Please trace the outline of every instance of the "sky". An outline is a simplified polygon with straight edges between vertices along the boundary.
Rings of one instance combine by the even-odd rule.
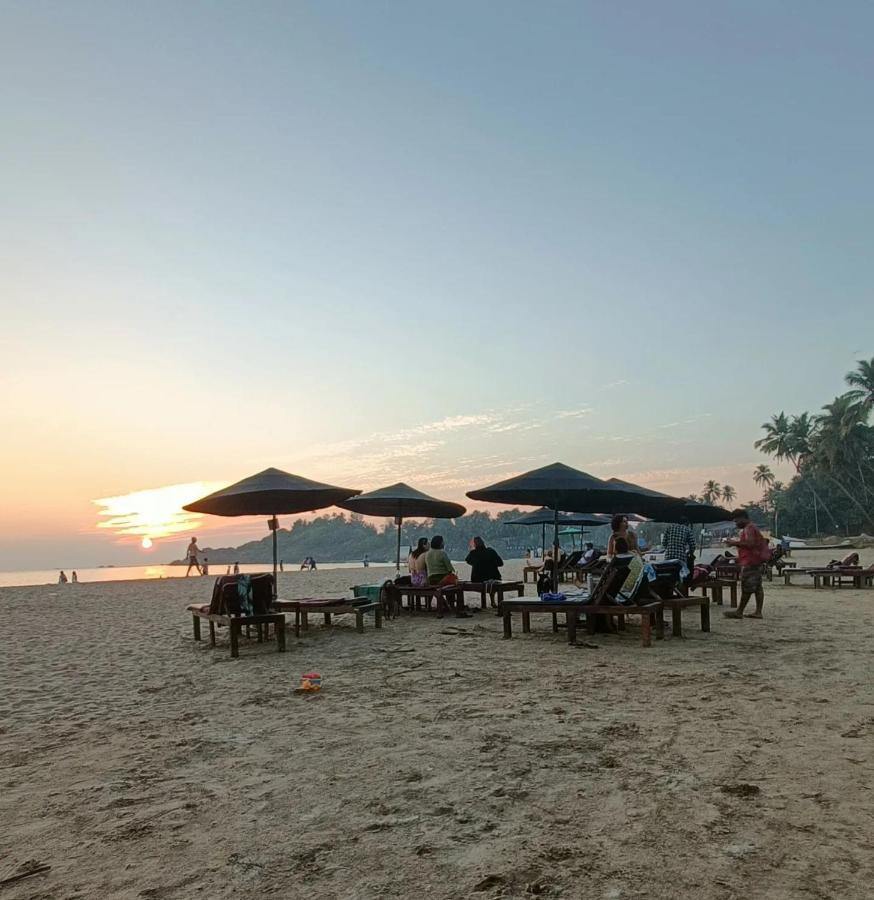
[[[870,116],[874,6],[867,2],[513,2],[150,2],[6,2],[0,4],[0,410],[0,569],[162,561],[178,556],[191,528],[214,546],[267,533],[257,520],[178,520],[175,535],[164,528],[181,501],[269,466],[363,490],[400,480],[450,500],[506,476],[555,461],[685,495],[713,477],[751,500],[760,424],[776,411],[815,410],[842,390],[844,373],[873,354],[871,211],[874,207],[874,119]]]

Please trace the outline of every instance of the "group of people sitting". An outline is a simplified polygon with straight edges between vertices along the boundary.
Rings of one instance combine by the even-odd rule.
[[[444,536],[435,535],[431,538],[423,537],[419,538],[415,549],[411,548],[408,558],[409,583],[415,586],[439,586],[457,583],[459,579],[451,560],[445,549]],[[471,567],[470,581],[481,583],[501,580],[500,568],[505,564],[497,551],[487,546],[481,537],[477,536],[471,542],[470,551],[464,561]]]

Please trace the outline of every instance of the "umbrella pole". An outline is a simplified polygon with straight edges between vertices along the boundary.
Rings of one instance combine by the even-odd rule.
[[[396,566],[397,575],[400,575],[400,565],[401,543],[402,516],[398,516],[396,520],[397,522],[397,543]]]
[[[273,599],[276,600],[278,595],[277,576],[277,540],[278,520],[274,514],[270,523],[272,534],[273,566]]]
[[[558,571],[559,549],[559,515],[557,507],[554,511],[554,534],[553,555],[552,578],[552,589],[553,593],[557,593],[558,587]]]
[[[541,557],[545,557],[545,521],[542,525],[541,553]]]

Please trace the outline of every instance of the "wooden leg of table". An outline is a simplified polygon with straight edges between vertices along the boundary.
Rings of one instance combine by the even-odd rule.
[[[664,640],[664,609],[662,608],[655,613],[656,635],[657,640]]]
[[[819,574],[814,574],[813,579],[813,583],[814,589],[819,589],[822,583],[822,578]]]
[[[487,599],[486,590],[484,586],[481,590],[481,609],[487,609]]]
[[[517,590],[517,595],[522,598],[525,594],[525,589],[524,584],[520,583]]]
[[[364,615],[363,611],[357,609],[355,613],[356,621],[356,630],[359,634],[364,632],[364,623],[363,619]]]
[[[577,610],[570,610],[566,612],[566,620],[568,636],[568,641],[569,645],[576,645]]]
[[[597,620],[596,616],[591,614],[586,614],[586,623],[587,633],[590,635],[594,635],[596,631],[596,624]]]
[[[503,639],[509,639],[512,637],[511,614],[506,608],[503,612]]]
[[[738,603],[737,586],[737,582],[732,582],[729,587],[731,607],[736,608]]]
[[[274,626],[275,634],[277,642],[277,648],[278,652],[286,652],[286,636],[284,622],[277,621]]]
[[[642,647],[651,647],[651,622],[649,613],[646,613],[641,616],[641,629]]]
[[[299,609],[295,609],[295,623],[294,625],[295,637],[299,639],[300,635],[301,627],[301,613]]]
[[[682,609],[678,606],[673,607],[671,612],[672,616],[672,635],[675,637],[682,637],[682,627],[681,625]]]
[[[324,613],[324,624],[326,627],[330,627],[332,623],[332,618],[330,613]]]
[[[381,606],[377,606],[374,611],[375,627],[377,629],[381,629],[383,622],[383,614]]]
[[[522,612],[523,633],[530,633],[530,612]]]
[[[701,619],[701,628],[702,632],[710,632],[710,612],[709,603],[702,603],[700,607]]]
[[[257,643],[263,643],[264,639],[264,634],[262,624],[258,623],[256,626]],[[249,627],[247,624],[247,639],[249,636]]]
[[[617,631],[620,632],[624,631],[626,624],[624,615],[620,615],[616,617],[617,619]]]
[[[209,623],[210,637],[210,643],[212,647],[216,647],[216,639],[215,626],[214,622],[210,621]]]
[[[200,619],[197,615],[193,615],[193,635],[195,641],[201,641],[201,634]]]
[[[232,616],[229,627],[230,633],[231,657],[236,659],[239,655],[239,645],[240,625],[239,620]]]
[[[553,633],[558,633],[558,626],[557,615],[556,611],[551,613],[552,621],[552,629]]]

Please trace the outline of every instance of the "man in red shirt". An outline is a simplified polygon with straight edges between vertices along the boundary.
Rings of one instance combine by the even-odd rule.
[[[723,614],[729,618],[743,618],[745,609],[751,596],[755,595],[756,604],[755,611],[747,616],[751,618],[762,619],[764,595],[762,580],[762,567],[768,543],[757,527],[752,523],[746,510],[738,509],[731,514],[740,533],[739,537],[734,539],[726,539],[725,543],[738,548],[738,563],[741,567],[741,596],[738,609],[727,611]]]

